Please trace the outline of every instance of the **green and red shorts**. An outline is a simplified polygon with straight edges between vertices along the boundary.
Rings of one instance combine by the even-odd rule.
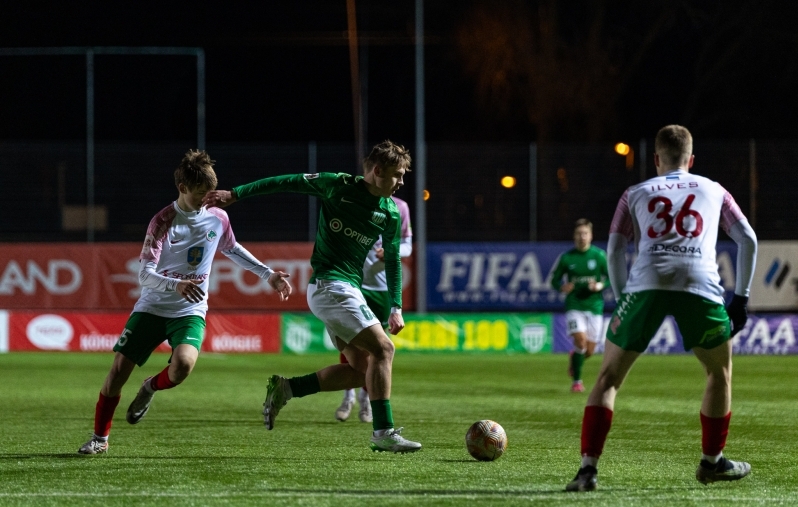
[[[607,339],[624,350],[640,352],[644,352],[653,338],[667,315],[673,316],[683,337],[684,349],[688,351],[695,347],[711,349],[729,340],[731,329],[729,318],[723,305],[693,293],[662,290],[646,290],[622,295],[614,312],[607,330]]]

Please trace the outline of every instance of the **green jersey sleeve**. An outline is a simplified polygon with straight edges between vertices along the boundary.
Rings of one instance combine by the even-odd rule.
[[[334,191],[340,178],[340,174],[332,173],[318,173],[316,174],[291,174],[264,178],[248,184],[238,186],[233,188],[236,198],[240,200],[251,196],[284,192],[300,193],[324,198],[328,198]]]
[[[551,287],[556,290],[559,291],[563,283],[562,279],[566,272],[567,265],[563,260],[564,255],[559,255],[556,263],[556,267],[553,273],[551,280]]]
[[[390,208],[389,219],[385,229],[382,235],[383,241],[384,257],[387,285],[392,304],[392,306],[401,308],[402,304],[401,283],[402,283],[401,274],[400,246],[401,240],[401,218],[397,208],[395,205]]]

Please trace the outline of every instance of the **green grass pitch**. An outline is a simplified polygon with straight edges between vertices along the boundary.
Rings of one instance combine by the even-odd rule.
[[[735,357],[733,417],[726,455],[751,462],[753,473],[741,482],[700,485],[693,476],[700,456],[699,406],[705,377],[693,356],[643,356],[635,366],[618,398],[613,426],[600,465],[598,492],[566,493],[562,490],[578,469],[580,424],[586,394],[570,394],[565,356],[399,354],[395,361],[392,403],[397,425],[405,427],[405,436],[423,442],[422,451],[408,455],[373,453],[368,448],[370,425],[358,422],[356,414],[345,424],[333,420],[340,394],[324,393],[290,401],[278,417],[273,432],[263,428],[261,410],[267,377],[273,373],[291,376],[313,371],[334,361],[336,356],[228,355],[203,354],[188,381],[174,390],[158,393],[146,418],[136,426],[127,425],[123,416],[142,379],[162,369],[167,356],[157,355],[133,374],[117,411],[108,455],[78,456],[75,451],[90,435],[97,394],[112,360],[111,354],[41,353],[0,354],[0,505],[331,505],[584,505],[588,506],[685,505],[798,505],[798,468],[796,464],[798,416],[794,381],[798,357]],[[484,417],[498,421],[508,433],[510,447],[501,459],[487,463],[473,461],[465,451],[464,434],[471,423]],[[587,361],[585,378],[588,389],[593,385],[600,358]]]

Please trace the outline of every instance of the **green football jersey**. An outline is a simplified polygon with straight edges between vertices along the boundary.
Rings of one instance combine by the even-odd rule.
[[[557,290],[564,284],[563,277],[566,277],[566,281],[574,284],[574,289],[566,296],[565,305],[566,311],[571,310],[587,311],[596,314],[602,314],[604,305],[602,292],[593,292],[587,287],[590,281],[605,283],[608,279],[608,272],[606,254],[603,250],[591,245],[586,251],[581,252],[574,248],[564,253],[560,256],[551,280],[552,287]]]
[[[401,265],[399,253],[401,220],[397,206],[392,199],[371,195],[362,176],[354,176],[344,173],[319,173],[314,174],[293,174],[266,178],[233,188],[237,199],[242,199],[255,195],[288,192],[307,194],[321,198],[321,207],[318,228],[311,261],[313,272],[311,283],[318,279],[347,281],[360,289],[362,283],[363,267],[367,254],[381,234],[388,289],[393,306],[401,307]]]

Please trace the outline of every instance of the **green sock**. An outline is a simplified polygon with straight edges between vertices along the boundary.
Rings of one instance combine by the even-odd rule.
[[[394,426],[390,402],[387,398],[383,400],[370,400],[370,404],[372,409],[373,421],[373,430],[375,431],[393,428]]]
[[[574,352],[572,356],[573,380],[577,381],[581,380],[582,369],[585,359],[584,353],[580,353]]]
[[[295,377],[288,379],[289,385],[290,385],[293,397],[301,397],[317,393],[321,391],[320,385],[317,374],[315,372],[310,374],[298,377]]]

